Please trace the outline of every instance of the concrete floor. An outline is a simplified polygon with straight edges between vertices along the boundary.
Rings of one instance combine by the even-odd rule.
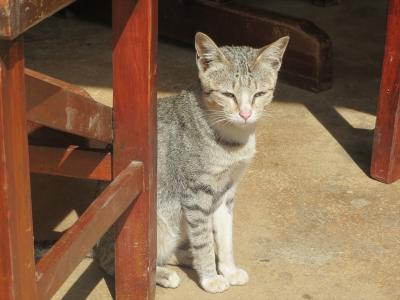
[[[308,0],[260,1],[250,3],[313,20],[330,34],[334,43],[335,82],[331,90],[318,95],[280,83],[269,116],[260,122],[258,130],[258,152],[238,191],[235,213],[235,246],[237,263],[250,273],[250,282],[247,286],[233,287],[223,294],[211,295],[202,291],[194,280],[195,276],[191,270],[178,270],[183,280],[181,286],[174,290],[157,287],[157,300],[218,299],[224,300],[309,299],[400,300],[400,182],[390,185],[382,184],[369,178],[368,172],[383,49],[386,10],[385,1],[362,0],[344,1],[338,6],[327,8],[312,7]],[[38,26],[27,35],[27,65],[33,68],[84,87],[101,102],[111,105],[111,36],[109,28],[71,19],[65,20],[54,18]],[[56,237],[79,215],[98,189],[96,185],[68,179],[51,179],[36,175],[33,179],[34,211],[36,222],[35,232],[39,238]],[[159,96],[174,94],[191,85],[196,79],[193,49],[161,40],[159,47]],[[85,259],[53,299],[112,299],[112,280],[104,275],[90,259]],[[51,216],[42,207],[47,203],[53,207]]]

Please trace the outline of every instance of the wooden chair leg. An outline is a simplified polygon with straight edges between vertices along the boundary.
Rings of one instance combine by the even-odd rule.
[[[400,30],[400,0],[390,0],[389,2],[386,40],[381,82],[374,139],[371,169],[371,176],[378,180],[386,183],[390,183],[400,178],[400,35],[398,34]]]
[[[35,268],[33,245],[33,235],[30,190],[29,167],[26,122],[23,46],[23,41],[20,37],[11,41],[0,41],[0,187],[0,299],[4,300],[15,299],[36,299]]]
[[[117,299],[133,299],[137,300],[154,299],[155,295],[156,239],[156,93],[155,89],[157,30],[157,0],[113,0],[113,58],[114,128],[113,171],[115,177],[121,171],[133,160],[138,160],[144,163],[144,190],[135,203],[120,219],[116,225],[116,293]]]

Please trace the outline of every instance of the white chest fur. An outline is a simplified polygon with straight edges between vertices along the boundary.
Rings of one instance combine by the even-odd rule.
[[[211,172],[214,174],[221,174],[228,175],[234,184],[240,179],[255,153],[255,136],[256,135],[252,134],[245,145],[236,147],[227,146],[223,146],[213,153],[210,153],[210,162]]]

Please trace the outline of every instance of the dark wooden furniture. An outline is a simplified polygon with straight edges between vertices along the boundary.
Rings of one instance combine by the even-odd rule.
[[[193,37],[198,30],[207,33],[221,45],[247,45],[255,47],[262,47],[285,35],[290,35],[290,40],[280,74],[280,78],[292,85],[317,92],[329,89],[332,83],[332,42],[326,33],[311,22],[307,20],[280,14],[260,9],[238,4],[233,1],[199,0],[162,0],[160,4],[159,30],[161,35],[187,43],[193,44]]]
[[[386,183],[390,183],[400,179],[400,37],[399,33],[400,29],[400,0],[389,0],[387,26],[385,48],[378,106],[377,113],[377,118],[373,146],[371,170],[371,176],[378,180]]]
[[[157,0],[113,0],[113,77],[114,105],[112,109],[98,103],[81,89],[51,77],[24,68],[23,32],[73,1],[60,0],[27,1],[17,0],[0,1],[0,217],[0,299],[49,299],[100,237],[116,221],[116,299],[155,299],[156,229],[155,193],[156,183],[156,135],[155,90],[157,31]],[[35,265],[34,258],[29,172],[36,172],[90,179],[109,180],[110,184],[93,202],[79,219]],[[97,151],[79,148],[73,145],[64,148],[33,145],[28,145],[27,135],[43,126],[78,135],[112,145],[112,151]]]
[[[290,35],[291,39],[287,50],[281,71],[280,78],[290,84],[296,86],[316,92],[329,89],[332,84],[332,44],[329,36],[321,29],[308,20],[280,14],[258,8],[252,8],[246,5],[237,4],[234,0],[164,0],[159,2],[159,32],[161,36],[193,45],[195,32],[200,31],[208,34],[220,45],[249,45],[255,47],[261,47],[285,35]],[[82,0],[76,2],[71,7],[75,15],[105,23],[110,23],[110,0]],[[91,8],[94,4],[97,8],[95,13]]]

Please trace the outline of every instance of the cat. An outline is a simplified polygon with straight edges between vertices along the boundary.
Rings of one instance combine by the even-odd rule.
[[[265,108],[272,100],[278,74],[289,37],[284,37],[260,49],[243,46],[239,47],[231,46],[218,47],[211,38],[201,32],[195,35],[196,60],[200,82],[199,87],[189,91],[184,91],[179,95],[159,100],[157,110],[158,123],[157,194],[157,258],[156,281],[161,286],[175,288],[179,285],[180,279],[176,272],[166,267],[167,264],[188,265],[196,269],[202,289],[211,293],[224,292],[231,285],[242,285],[247,283],[249,279],[247,272],[237,267],[234,261],[232,246],[232,222],[235,191],[242,176],[256,151],[255,135],[256,123],[262,116]],[[95,255],[103,269],[109,274],[114,274],[113,235],[109,231],[98,244]]]

